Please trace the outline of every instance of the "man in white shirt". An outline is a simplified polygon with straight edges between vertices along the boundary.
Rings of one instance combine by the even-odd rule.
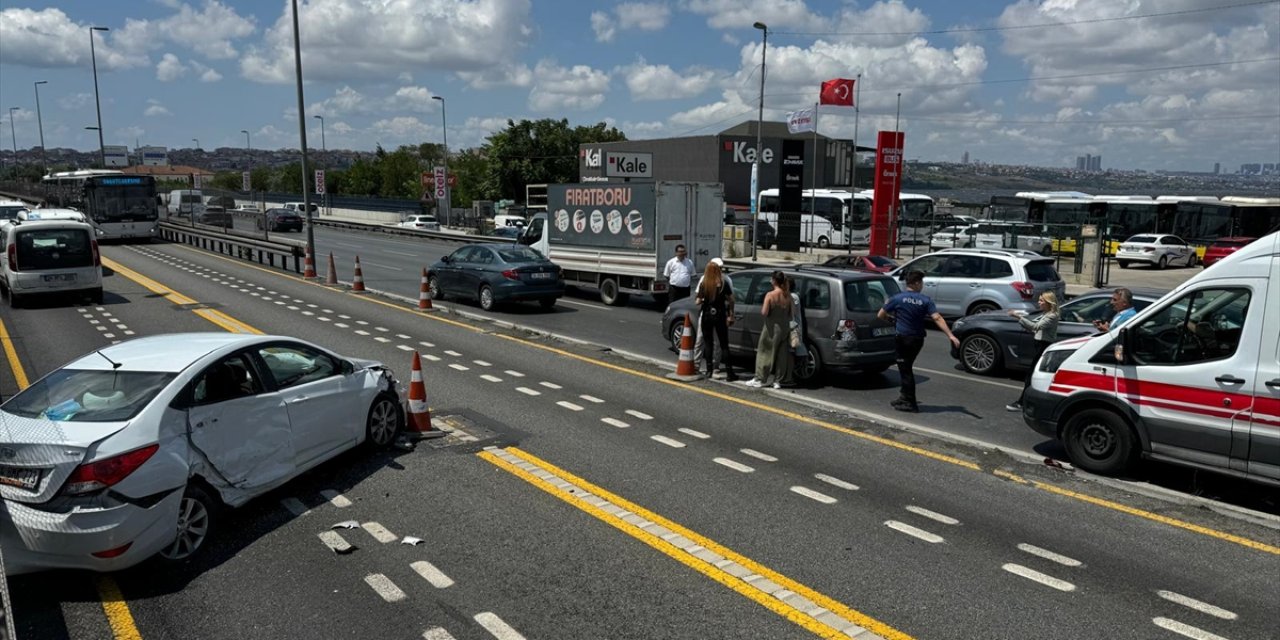
[[[667,262],[664,268],[663,275],[667,279],[670,290],[669,297],[670,302],[690,296],[692,278],[694,271],[694,262],[687,257],[687,251],[685,245],[679,243],[676,247],[676,256]]]

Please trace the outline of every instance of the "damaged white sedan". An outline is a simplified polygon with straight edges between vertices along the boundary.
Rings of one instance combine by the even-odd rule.
[[[196,332],[140,338],[91,352],[42,378],[0,406],[0,537],[7,575],[64,567],[108,571],[129,567],[157,554],[168,560],[184,560],[201,551],[217,529],[220,508],[238,506],[346,450],[364,443],[383,447],[394,440],[404,420],[397,382],[390,371],[376,362],[344,358],[312,344],[287,337]]]

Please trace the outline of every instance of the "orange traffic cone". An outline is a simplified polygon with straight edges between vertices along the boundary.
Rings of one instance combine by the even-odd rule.
[[[367,291],[364,285],[364,281],[359,257],[358,254],[355,258],[355,262],[354,273],[351,290],[354,293],[366,293]]]
[[[430,296],[427,270],[423,267],[421,276],[419,297],[418,304],[418,309],[424,311],[430,311],[434,310],[432,304]]]
[[[693,359],[694,343],[691,315],[686,312],[676,372],[667,374],[667,378],[686,382],[698,380],[702,378],[698,373]]]
[[[421,439],[443,437],[447,433],[433,427],[429,408],[426,400],[425,385],[423,380],[419,354],[415,349],[413,356],[409,388],[407,399],[408,410],[407,414],[406,427],[407,434],[411,437]]]
[[[337,279],[335,263],[334,257],[332,252],[330,252],[328,258],[327,273],[326,280],[324,284],[328,286],[336,286],[339,284]]]
[[[306,279],[316,279],[317,275],[312,254],[309,249],[305,252],[304,265],[304,270],[303,277]]]

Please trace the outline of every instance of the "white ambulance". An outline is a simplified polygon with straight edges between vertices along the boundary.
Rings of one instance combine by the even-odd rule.
[[[1230,475],[1280,487],[1280,233],[1271,233],[1208,268],[1109,333],[1060,342],[1048,348],[1040,360],[1022,402],[1025,422],[1039,433],[1062,441],[1073,464],[1090,472],[1120,474],[1140,456]]]

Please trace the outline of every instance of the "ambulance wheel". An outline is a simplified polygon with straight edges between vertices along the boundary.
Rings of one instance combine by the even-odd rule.
[[[1077,414],[1069,420],[1063,434],[1063,442],[1069,457],[1075,466],[1090,472],[1106,475],[1122,474],[1131,464],[1135,456],[1136,439],[1133,431],[1124,419],[1112,411],[1101,409],[1090,409]]]

